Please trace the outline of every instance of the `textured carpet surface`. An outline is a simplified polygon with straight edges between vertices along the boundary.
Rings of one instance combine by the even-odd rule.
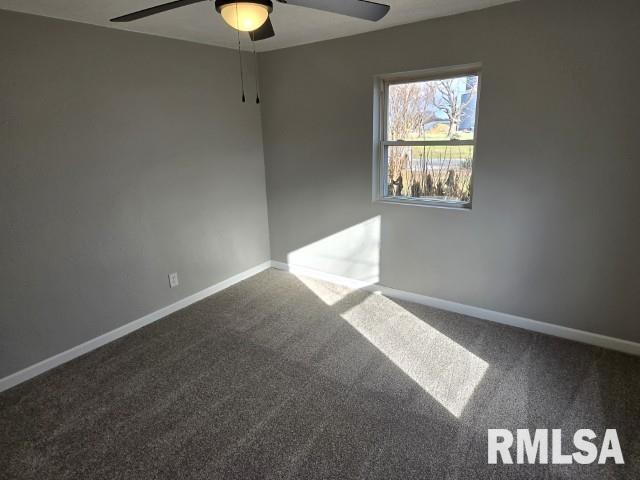
[[[271,270],[243,282],[0,395],[0,479],[251,479],[255,478],[382,479],[577,478],[581,479],[640,478],[640,359],[635,357],[495,324]],[[580,465],[487,465],[487,428],[561,428],[567,453],[574,451],[571,439],[577,428],[592,428],[601,440],[606,428],[617,428],[626,465]]]

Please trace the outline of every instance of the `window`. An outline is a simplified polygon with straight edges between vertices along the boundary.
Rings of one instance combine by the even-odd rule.
[[[473,170],[477,124],[477,111],[480,82],[480,68],[476,65],[423,72],[380,77],[376,79],[376,121],[374,141],[374,200],[416,204],[470,208],[472,200]]]

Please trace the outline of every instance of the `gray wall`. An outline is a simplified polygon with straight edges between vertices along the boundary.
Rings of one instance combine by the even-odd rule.
[[[0,224],[2,231],[0,242],[0,378],[131,321],[269,259],[269,249],[259,108],[254,103],[240,104],[236,55],[233,51],[155,37],[0,11]],[[182,285],[169,290],[167,274],[178,271]]]
[[[640,190],[639,146],[640,104],[638,99],[640,8],[636,0],[527,0],[504,6],[321,43],[267,53],[260,57],[264,99],[262,110],[272,259],[283,261],[294,258],[298,263],[340,274],[375,277],[387,286],[640,342],[638,315],[640,308],[640,223],[636,206]],[[372,91],[374,74],[483,62],[473,210],[468,211],[371,203]]]

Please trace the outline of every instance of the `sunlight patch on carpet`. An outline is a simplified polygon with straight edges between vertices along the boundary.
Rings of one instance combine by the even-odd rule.
[[[453,415],[459,418],[490,365],[448,337],[386,297],[379,295],[372,295],[358,305],[351,308],[342,314],[343,318],[406,374]]]

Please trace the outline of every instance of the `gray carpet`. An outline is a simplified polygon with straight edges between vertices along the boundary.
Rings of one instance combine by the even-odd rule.
[[[340,479],[619,478],[640,479],[640,359],[626,355],[520,330],[270,270],[250,279],[0,395],[0,479],[212,479],[297,478]],[[592,428],[601,438],[605,428],[617,428],[626,465],[487,466],[487,428],[562,428],[568,442],[577,428]]]

